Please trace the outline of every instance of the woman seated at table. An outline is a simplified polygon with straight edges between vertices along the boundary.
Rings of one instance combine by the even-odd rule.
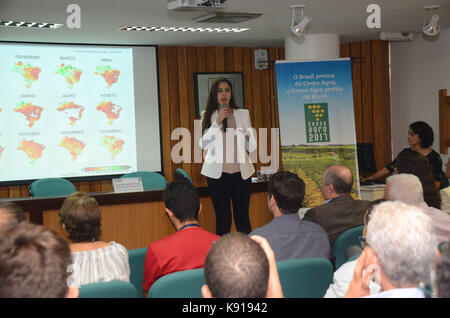
[[[408,142],[411,147],[406,149],[411,149],[423,155],[427,159],[434,177],[436,189],[439,190],[442,176],[442,160],[439,154],[431,148],[434,140],[434,134],[432,129],[426,122],[421,121],[410,124],[408,132]],[[387,166],[378,171],[372,175],[365,178],[361,178],[362,181],[376,180],[394,172],[394,169],[396,165],[397,158]]]
[[[72,273],[68,279],[68,286],[78,286],[86,284],[116,280],[120,280],[129,282],[130,270],[127,248],[113,241],[108,243],[100,241],[101,231],[101,213],[100,208],[97,202],[94,198],[83,192],[75,192],[67,197],[62,206],[59,214],[63,228],[67,231],[69,239],[71,240],[70,248],[72,253],[73,264],[71,269]]]

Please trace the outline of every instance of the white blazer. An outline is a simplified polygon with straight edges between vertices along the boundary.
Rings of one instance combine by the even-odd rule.
[[[257,149],[257,145],[254,128],[252,128],[250,120],[249,111],[245,109],[233,109],[234,116],[236,124],[236,129],[235,133],[237,137],[237,158],[240,165],[240,170],[242,179],[246,180],[254,174],[255,170],[249,154]],[[216,121],[218,114],[217,109],[211,116],[211,127],[206,130],[199,141],[200,148],[207,150],[207,153],[202,167],[201,174],[214,179],[218,179],[222,176],[223,162],[223,151],[222,124],[218,125]],[[246,136],[248,136],[248,141],[246,141]]]

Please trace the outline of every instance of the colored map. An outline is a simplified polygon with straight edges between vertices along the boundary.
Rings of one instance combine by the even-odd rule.
[[[0,159],[3,151],[4,151],[4,147],[0,146]]]
[[[123,146],[125,142],[124,141],[113,136],[110,136],[106,135],[102,140],[101,146],[105,146],[109,148],[108,149],[111,154],[113,161],[117,155],[122,151]]]
[[[85,107],[75,104],[72,102],[68,102],[66,103],[60,103],[60,106],[56,109],[60,112],[62,112],[68,116],[70,121],[70,125],[73,126],[77,123],[76,122],[82,118],[82,113],[84,112],[85,108]]]
[[[109,87],[110,87],[119,80],[118,79],[118,78],[120,74],[120,71],[112,68],[109,64],[105,66],[97,66],[96,69],[95,74],[100,75],[104,78],[108,86]]]
[[[67,149],[72,157],[72,161],[75,161],[82,152],[86,144],[81,141],[76,139],[76,138],[66,136],[60,143],[59,146]]]
[[[25,65],[22,61],[18,61],[18,62],[14,64],[12,71],[22,75],[26,82],[26,88],[30,88],[33,83],[38,80],[41,69],[38,67],[31,65],[27,63]]]
[[[122,109],[122,107],[118,105],[114,104],[110,101],[106,102],[107,101],[101,101],[96,108],[96,110],[104,112],[106,116],[109,120],[108,125],[112,125],[115,119],[119,118],[120,113]]]
[[[20,142],[19,141],[19,145],[17,149],[23,151],[27,154],[29,159],[31,159],[30,164],[35,164],[36,160],[40,158],[41,158],[43,151],[45,148],[45,146],[35,142],[32,140],[27,140],[25,139]]]
[[[79,82],[80,81],[80,77],[83,72],[81,70],[74,67],[70,65],[65,65],[63,62],[55,72],[56,74],[60,74],[61,75],[65,78],[67,83],[69,84],[68,88],[72,88],[74,84]]]
[[[31,102],[29,103],[21,102],[14,110],[15,112],[19,112],[23,114],[26,118],[29,123],[27,126],[32,127],[36,121],[37,121],[41,118],[41,114],[43,110],[43,108],[39,106],[35,105],[34,106]]]

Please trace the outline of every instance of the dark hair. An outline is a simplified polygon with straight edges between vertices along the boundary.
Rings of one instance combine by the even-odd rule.
[[[344,166],[329,166],[326,171],[326,175],[324,180],[326,185],[332,184],[335,192],[339,194],[350,194],[353,184],[353,178],[352,173],[350,169]],[[346,176],[345,171],[349,172],[349,178]]]
[[[396,167],[399,174],[401,173],[412,174],[418,177],[422,185],[423,191],[424,201],[428,204],[426,205],[440,209],[441,204],[439,192],[435,184],[435,179],[428,161],[423,155],[416,151],[415,151],[408,148],[401,151],[398,155],[396,159]]]
[[[367,224],[370,219],[370,216],[374,209],[377,205],[384,202],[389,201],[389,200],[384,198],[380,198],[369,202],[369,204],[366,210],[366,213],[364,218],[364,222],[367,227]]]
[[[16,226],[20,223],[26,220],[24,213],[20,206],[13,202],[0,202],[0,233],[3,233]]]
[[[238,232],[233,232],[225,235],[215,242],[211,248],[206,258],[204,266],[204,271],[206,283],[210,290],[213,298],[263,298],[266,296],[269,273],[269,265],[267,257],[264,251],[258,244],[245,234]]]
[[[422,148],[426,148],[430,147],[433,143],[434,139],[434,135],[433,130],[426,122],[420,121],[419,121],[412,123],[409,127],[413,132],[413,133],[418,135],[421,141],[420,143]]]
[[[218,109],[219,103],[217,99],[218,87],[220,83],[225,82],[230,86],[231,92],[231,98],[229,104],[229,108],[236,109],[240,108],[236,105],[234,97],[233,90],[231,82],[227,79],[222,77],[218,77],[213,83],[210,89],[207,101],[205,112],[203,116],[202,125],[202,133],[211,126],[211,117],[214,111]]]
[[[293,213],[297,213],[302,206],[305,195],[305,185],[304,181],[295,174],[291,172],[287,171],[279,171],[270,177],[268,184],[268,188],[269,198],[273,195],[278,207],[282,213],[287,214]]]
[[[174,181],[167,186],[163,193],[163,199],[167,209],[171,210],[176,218],[182,222],[189,220],[198,220],[198,216],[200,205],[198,194],[196,189],[186,178],[180,179]]]
[[[70,240],[74,243],[99,241],[101,234],[101,211],[96,199],[83,192],[75,192],[68,196],[65,200],[60,210],[59,215],[61,219],[60,222],[64,224]]]
[[[72,262],[71,253],[68,245],[63,238],[59,236],[53,231],[41,226],[24,222],[7,232],[7,235],[0,238],[0,298],[8,297],[17,298],[61,298],[66,296],[68,290],[67,281],[69,276],[68,267]]]
[[[436,273],[435,284],[437,292],[439,298],[450,298],[450,245],[448,241],[440,253],[440,256],[436,266]]]

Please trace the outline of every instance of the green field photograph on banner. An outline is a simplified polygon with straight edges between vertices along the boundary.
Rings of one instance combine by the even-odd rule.
[[[314,207],[322,204],[324,200],[321,192],[322,176],[325,169],[329,166],[335,164],[344,165],[352,171],[354,181],[352,192],[353,198],[359,198],[359,186],[357,162],[356,140],[351,73],[351,61],[347,58],[343,59],[316,61],[276,61],[276,71],[280,128],[282,168],[295,173],[304,180],[306,187],[306,193],[304,201],[304,207]]]

